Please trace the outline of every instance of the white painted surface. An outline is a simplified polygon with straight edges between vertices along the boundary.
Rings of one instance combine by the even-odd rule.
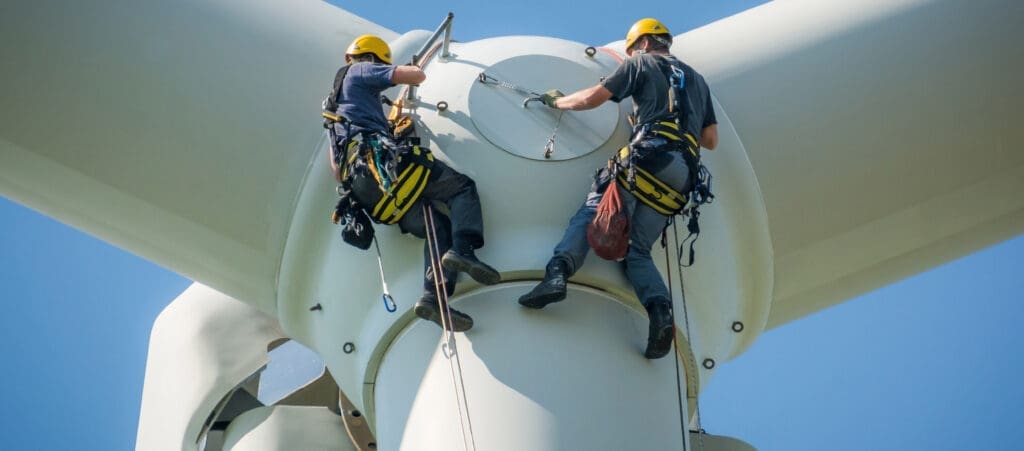
[[[702,70],[749,155],[767,208],[774,257],[775,281],[769,328],[785,323],[1024,232],[1024,153],[1018,151],[1024,132],[1017,124],[1024,93],[1019,74],[1024,71],[1024,4],[1010,0],[971,2],[943,0],[867,0],[834,2],[806,1],[775,1],[679,36],[672,50]]]
[[[285,336],[274,319],[249,305],[230,298],[202,285],[194,284],[168,306],[156,320],[150,340],[136,444],[136,449],[142,451],[179,450],[196,450],[203,425],[220,401],[244,380],[259,371],[268,361],[268,345]]]
[[[376,33],[393,40],[397,34],[318,0],[187,0],[171,2],[141,2],[129,0],[94,0],[85,7],[70,7],[66,1],[42,0],[5,5],[0,18],[0,52],[5,70],[0,88],[0,194],[271,313],[276,310],[276,278],[299,184],[313,158],[320,132],[319,108],[350,40],[361,33]]]
[[[225,440],[224,451],[358,451],[351,443],[339,416],[322,407],[275,406],[258,408],[244,413],[233,421],[225,432]]]
[[[483,118],[469,116],[474,90],[487,88],[476,81],[480,71],[525,55],[547,55],[592,65],[604,64],[609,73],[616,66],[612,58],[592,60],[584,56],[584,45],[533,37],[513,37],[452,44],[453,59],[432,62],[426,67],[427,81],[419,88],[416,115],[423,126],[419,132],[436,156],[475,178],[483,207],[487,243],[477,254],[504,274],[506,280],[538,278],[569,218],[586,197],[593,172],[626,142],[630,130],[624,120],[620,120],[610,139],[597,150],[569,160],[551,161],[522,158],[499,148],[476,133]],[[412,316],[409,310],[422,293],[422,240],[400,234],[396,227],[376,227],[389,286],[403,317],[383,311],[374,253],[357,250],[341,242],[338,231],[325,217],[335,202],[334,183],[317,159],[311,167],[298,203],[281,267],[279,317],[283,328],[296,340],[320,353],[341,387],[373,420],[372,407],[363,400],[363,383],[373,382],[374,367],[393,337]],[[749,163],[725,114],[720,122],[721,146],[706,159],[715,172],[718,201],[704,208],[702,219],[704,231],[698,244],[700,264],[685,271],[693,351],[699,362],[708,357],[721,362],[738,353],[760,333],[770,307],[771,256],[763,208]],[[628,302],[636,299],[618,264],[592,257],[574,277],[574,281],[604,290]],[[658,246],[653,255],[660,269],[665,272],[665,254]],[[353,342],[357,351],[349,355],[339,352],[344,342]],[[697,387],[713,373],[703,369],[692,384]],[[746,327],[742,335],[731,331],[733,321],[742,321]],[[492,129],[509,122],[508,118],[491,116]],[[439,113],[432,106],[444,99],[450,107]],[[478,286],[464,279],[459,290],[470,291]],[[509,111],[521,115],[534,114],[519,107]],[[679,290],[678,272],[672,271],[675,291]],[[309,312],[310,305],[323,304],[322,311]],[[516,295],[504,300],[514,304]]]
[[[467,433],[471,422],[476,450],[501,451],[683,449],[673,356],[651,362],[640,355],[646,343],[647,317],[609,295],[591,289],[572,287],[568,299],[537,311],[522,308],[512,300],[533,284],[517,283],[481,289],[454,300],[455,307],[473,316],[479,324],[467,333],[455,335],[468,408],[462,415]],[[380,449],[426,451],[463,449],[463,435],[453,377],[439,339],[441,330],[432,324],[418,321],[401,334],[389,349],[377,376],[375,428]]]
[[[690,433],[690,440],[692,449],[699,451],[756,451],[756,448],[747,443],[735,438],[709,434],[702,434]]]
[[[519,156],[539,160],[546,160],[544,149],[550,138],[555,135],[550,160],[564,160],[588,154],[605,144],[615,130],[620,120],[620,108],[610,102],[595,109],[577,112],[560,112],[535,101],[524,107],[524,101],[530,97],[504,87],[475,83],[470,90],[468,112],[480,134],[497,147]],[[509,82],[536,93],[557,88],[566,94],[595,85],[616,66],[609,58],[586,58],[583,44],[551,39],[549,48],[566,57],[542,55],[520,55],[497,62],[486,68],[486,74],[499,80]],[[552,80],[551,74],[558,74],[558,80]]]
[[[356,34],[373,31],[393,40],[398,35],[317,1],[288,2],[227,0],[162,4],[103,0],[69,18],[61,1],[22,2],[0,18],[0,52],[11,71],[0,91],[0,193],[89,232],[277,316],[287,334],[319,352],[358,406],[364,382],[375,383],[377,363],[411,317],[407,310],[420,292],[420,241],[379,228],[391,285],[404,315],[389,315],[381,309],[373,256],[344,247],[326,218],[334,196],[325,165],[317,109],[348,41]],[[694,355],[722,361],[742,351],[762,331],[1024,231],[1024,157],[1013,149],[1024,133],[1014,123],[1021,100],[1023,6],[1011,1],[982,2],[865,0],[841,4],[795,0],[772,3],[680,36],[674,51],[706,75],[718,102],[722,144],[706,158],[715,173],[718,202],[705,209],[698,267],[686,272]],[[579,59],[579,44],[536,37],[509,37],[453,45],[454,58],[429,65],[418,111],[422,135],[440,158],[476,178],[484,205],[488,244],[479,254],[510,278],[535,278],[589,184],[589,176],[627,136],[622,123],[597,150],[570,160],[549,162],[521,158],[499,149],[478,132],[487,114],[470,110],[474,81],[480,70],[520,56]],[[179,407],[144,400],[139,442],[156,414],[170,444],[189,438],[215,390],[241,382],[251,361],[223,380],[185,390],[193,400]],[[631,293],[614,264],[592,260],[575,279],[630,302]],[[144,399],[170,395],[153,390],[181,372],[152,351]],[[557,73],[529,83],[560,88]],[[728,330],[734,320],[747,327],[740,336]],[[442,99],[451,105],[443,114],[430,108]],[[54,111],[69,119],[55,132]],[[339,351],[348,340],[357,346],[350,356]],[[49,32],[58,27],[77,39],[69,40]],[[479,328],[506,326],[500,321],[480,321]],[[408,48],[422,35],[405,35]],[[319,301],[324,311],[307,310]]]

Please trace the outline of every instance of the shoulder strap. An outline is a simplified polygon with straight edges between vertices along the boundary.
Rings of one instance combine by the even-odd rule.
[[[334,80],[333,87],[331,92],[324,102],[324,110],[327,111],[332,112],[336,111],[338,106],[337,99],[340,94],[341,86],[350,66],[351,65],[345,65],[339,69]]]
[[[659,66],[669,85],[669,90],[668,95],[670,112],[674,118],[681,131],[683,131],[688,117],[692,111],[689,98],[686,94],[685,88],[686,82],[686,73],[682,68],[673,63],[671,59],[667,56],[658,56]]]

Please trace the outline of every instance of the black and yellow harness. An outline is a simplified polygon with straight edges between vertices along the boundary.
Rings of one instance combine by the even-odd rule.
[[[703,204],[712,202],[714,196],[711,191],[711,173],[700,161],[700,147],[697,140],[683,127],[693,110],[685,91],[686,76],[683,70],[667,61],[663,61],[661,69],[669,83],[669,118],[635,126],[630,144],[622,148],[609,162],[610,167],[617,172],[616,177],[622,187],[632,194],[640,201],[660,214],[671,217],[681,213],[689,216],[688,226],[689,236],[684,239],[684,244],[689,241],[689,264],[682,264],[682,248],[678,254],[682,266],[692,265],[694,258],[694,244],[700,232],[699,223],[699,207]],[[653,147],[667,151],[677,151],[681,153],[689,169],[688,185],[683,192],[678,191],[638,164],[643,157],[640,150],[645,144],[650,147],[659,140],[663,142]]]
[[[343,139],[338,145],[334,157],[341,171],[341,191],[345,192],[351,189],[353,178],[359,176],[368,176],[373,178],[381,192],[381,198],[373,205],[360,205],[375,222],[389,225],[397,223],[420,197],[429,181],[434,163],[434,157],[428,149],[421,147],[413,140],[406,140],[397,144],[383,142],[382,137],[369,133],[360,133],[352,137]]]
[[[428,149],[419,146],[419,139],[413,136],[414,128],[409,117],[401,114],[400,104],[394,105],[389,120],[391,127],[387,135],[375,132],[365,132],[351,133],[353,124],[336,113],[338,96],[349,66],[344,66],[337,72],[331,92],[323,103],[324,126],[328,129],[332,146],[332,157],[340,172],[341,184],[338,191],[343,197],[339,204],[358,205],[376,222],[389,225],[397,223],[418,200],[427,185],[435,159]],[[381,198],[372,206],[345,201],[346,194],[350,193],[353,177],[366,175],[366,173],[373,177],[381,191]],[[336,125],[346,130],[344,138],[338,139]],[[335,211],[335,218],[342,213]]]
[[[635,146],[631,144],[622,148],[613,160],[620,168],[617,177],[619,183],[639,200],[662,215],[671,216],[678,214],[684,210],[688,203],[689,196],[676,190],[656,177],[635,162],[638,157]],[[679,133],[677,123],[666,121],[652,123],[646,130],[638,130],[640,140],[651,137],[659,137],[667,141],[671,149],[680,151],[691,168],[691,180],[694,180],[691,162],[697,161],[699,157],[699,147],[693,137],[688,133]]]

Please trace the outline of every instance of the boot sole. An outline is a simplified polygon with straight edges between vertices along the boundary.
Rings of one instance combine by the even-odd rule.
[[[672,340],[674,332],[674,327],[671,325],[666,325],[656,331],[658,339],[654,341],[649,340],[647,348],[645,351],[644,356],[649,359],[656,359],[661,358],[668,354],[672,346]]]
[[[434,323],[443,328],[440,311],[418,303],[414,308],[414,314],[420,318]],[[450,324],[452,332],[464,332],[470,330],[473,324],[471,319],[462,318],[453,311]]]
[[[482,265],[471,263],[461,258],[446,253],[442,258],[441,262],[443,267],[450,270],[466,273],[473,279],[478,282],[485,285],[493,285],[498,283],[502,280],[500,274],[495,270]]]
[[[526,296],[520,297],[518,301],[520,305],[528,308],[537,309],[541,309],[552,303],[559,302],[566,298],[566,292],[557,292],[555,293],[549,293],[530,298]]]

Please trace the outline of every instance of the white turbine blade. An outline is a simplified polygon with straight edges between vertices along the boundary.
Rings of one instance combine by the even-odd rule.
[[[1024,227],[1024,154],[1017,149],[1024,138],[1024,129],[1015,123],[1023,100],[1021,76],[1024,71],[1024,4],[1010,0],[977,2],[864,0],[852,2],[795,0],[770,3],[678,37],[674,50],[703,71],[748,152],[764,196],[775,255],[774,299],[768,327],[773,327],[1021,233]]]
[[[371,32],[390,40],[397,34],[320,1],[237,0],[158,2],[103,0],[75,6],[62,1],[42,0],[5,5],[0,16],[0,58],[3,62],[3,81],[0,85],[0,194],[10,198],[233,296],[272,310],[276,276],[295,198],[321,135],[319,105],[353,36]]]

